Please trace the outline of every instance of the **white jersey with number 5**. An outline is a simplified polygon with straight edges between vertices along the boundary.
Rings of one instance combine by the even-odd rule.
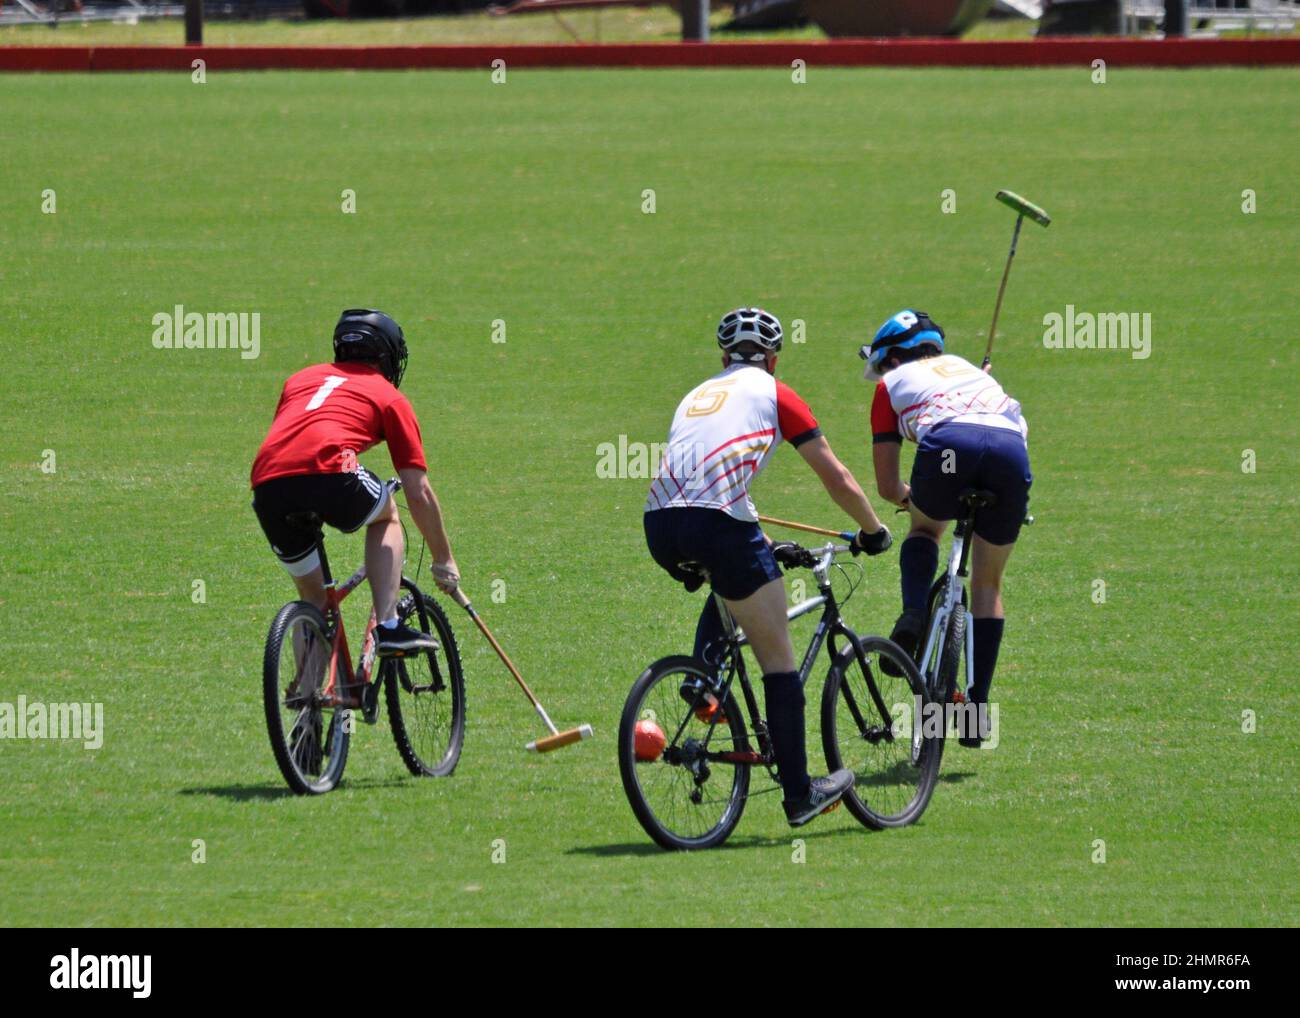
[[[876,398],[872,411],[872,429],[878,441],[894,430],[899,436],[919,443],[931,428],[944,421],[957,421],[1016,431],[1027,437],[1028,429],[1019,402],[1008,395],[991,375],[960,357],[950,354],[908,362],[888,372],[878,384]]]
[[[645,512],[667,508],[686,507],[717,509],[743,521],[757,522],[757,515],[748,488],[783,438],[796,447],[822,434],[813,413],[794,391],[757,365],[734,364],[690,392],[678,405],[670,431],[667,447],[647,499]]]

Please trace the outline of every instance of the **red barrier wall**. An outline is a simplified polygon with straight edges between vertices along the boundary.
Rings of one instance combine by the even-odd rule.
[[[0,71],[189,71],[194,58],[204,59],[208,70],[324,69],[394,70],[405,69],[486,69],[498,58],[510,68],[719,67],[787,67],[797,58],[811,66],[974,67],[1086,66],[1100,58],[1112,67],[1300,66],[1300,38],[1189,40],[1158,40],[1097,37],[1006,41],[964,41],[945,39],[890,39],[714,43],[547,44],[543,45],[369,47],[0,47]]]

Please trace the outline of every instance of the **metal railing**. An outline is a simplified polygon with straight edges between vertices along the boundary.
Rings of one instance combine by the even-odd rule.
[[[1214,34],[1223,31],[1238,29],[1279,32],[1292,30],[1300,19],[1300,2],[1296,0],[1187,0],[1186,15],[1189,35]],[[1165,13],[1164,0],[1122,0],[1122,32],[1127,35],[1141,34],[1144,23],[1152,27],[1163,24]]]

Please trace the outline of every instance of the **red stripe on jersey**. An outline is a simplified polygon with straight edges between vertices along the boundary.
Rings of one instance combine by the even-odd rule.
[[[761,436],[769,436],[774,434],[774,429],[769,428],[734,438],[716,448],[701,459],[699,465],[700,467],[716,454],[726,448],[740,441],[751,438]]]
[[[878,383],[874,394],[870,413],[872,436],[891,435],[897,435],[899,431],[899,416],[893,409],[885,382],[883,380]]]
[[[778,424],[782,437],[788,441],[817,428],[818,422],[807,404],[785,383],[776,380]]]
[[[700,500],[704,494],[706,492],[720,481],[729,476],[742,467],[747,466],[753,467],[757,462],[757,460],[742,460],[730,469],[720,474],[708,485],[699,491],[691,500],[696,501]]]

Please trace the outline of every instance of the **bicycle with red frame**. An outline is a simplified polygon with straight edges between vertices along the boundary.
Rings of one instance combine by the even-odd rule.
[[[287,603],[276,615],[266,640],[263,687],[267,726],[275,758],[289,787],[299,794],[323,794],[337,786],[345,769],[357,709],[369,725],[378,721],[380,686],[384,689],[389,724],[399,752],[408,770],[415,776],[448,776],[455,770],[462,749],[465,726],[465,694],[462,668],[456,639],[443,609],[403,574],[397,611],[400,622],[433,636],[437,647],[379,659],[375,652],[376,615],[371,610],[357,664],[354,669],[340,605],[367,578],[364,564],[339,586],[333,579],[325,551],[321,517],[314,513],[294,513],[288,522],[313,534],[324,577],[327,603],[324,613],[304,600]],[[392,495],[400,489],[401,482],[395,478],[387,483]]]

